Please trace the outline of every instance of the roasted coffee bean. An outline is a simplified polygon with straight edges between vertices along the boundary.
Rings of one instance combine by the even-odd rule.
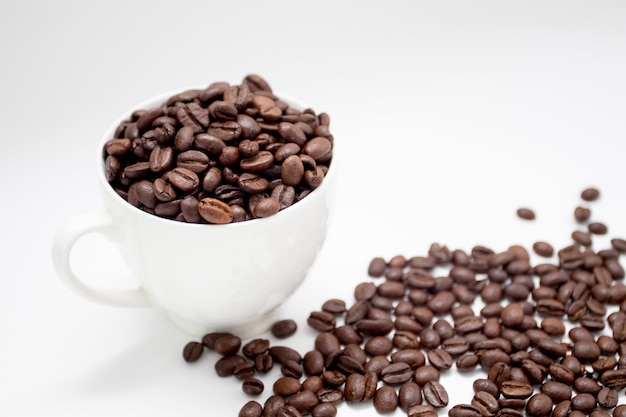
[[[238,379],[243,380],[247,380],[254,376],[255,372],[255,368],[253,363],[246,361],[237,365],[233,370],[233,375]]]
[[[533,210],[529,208],[519,208],[517,211],[517,216],[522,219],[527,220],[534,220],[536,216]]]
[[[541,392],[549,396],[555,403],[558,402],[570,399],[572,394],[572,391],[570,385],[563,383],[555,381],[546,381],[541,387]]]
[[[618,391],[626,387],[626,369],[620,368],[621,369],[608,370],[604,372],[600,375],[599,381],[605,386]]]
[[[435,408],[430,405],[424,404],[418,404],[420,405],[415,405],[410,408],[407,413],[408,417],[437,417],[438,414]],[[463,415],[458,415],[461,417]]]
[[[259,354],[254,357],[254,366],[256,371],[260,373],[266,373],[273,369],[274,361],[272,357],[268,354]]]
[[[507,398],[521,399],[525,399],[531,396],[533,392],[533,388],[531,384],[514,381],[504,381],[500,387],[500,391],[503,396]]]
[[[581,193],[581,198],[585,201],[589,202],[597,200],[600,196],[600,192],[597,188],[593,187],[588,187],[590,188],[585,188]]]
[[[386,413],[390,413],[396,410],[398,406],[398,399],[396,391],[393,387],[389,386],[381,386],[376,392],[374,399],[374,406],[377,412],[382,414]]]
[[[283,319],[285,320],[280,320],[274,323],[270,329],[273,336],[282,339],[286,338],[294,334],[297,330],[297,324],[294,320],[290,319]]]
[[[337,410],[336,406],[332,403],[322,403],[315,406],[311,411],[312,417],[335,417],[337,414]]]
[[[571,406],[573,410],[577,410],[583,413],[587,414],[591,412],[596,406],[596,398],[592,395],[588,393],[579,393],[573,397],[571,401],[572,401]]]
[[[256,401],[252,400],[246,403],[239,411],[238,417],[262,417],[263,413],[263,408],[261,404]]]
[[[194,362],[198,360],[201,356],[204,350],[204,346],[198,342],[193,341],[186,344],[183,350],[183,357],[186,362]]]
[[[315,393],[310,391],[304,390],[295,394],[288,399],[287,404],[294,407],[301,413],[304,415],[310,414],[313,408],[318,405],[319,401]]]
[[[350,374],[347,378],[345,383],[344,392],[344,399],[349,402],[358,402],[362,401],[365,393],[365,389],[366,377],[361,374]]]
[[[421,389],[419,385],[412,381],[408,381],[402,384],[398,392],[398,403],[401,409],[408,412],[409,409],[414,406],[422,403],[422,396]]]
[[[486,416],[478,408],[472,405],[468,404],[457,404],[450,408],[447,414],[451,417],[481,417]]]
[[[310,313],[309,318],[306,320],[309,326],[321,332],[327,332],[331,331],[335,328],[336,324],[335,316],[333,314],[323,311],[315,311]]]
[[[198,211],[201,217],[209,223],[218,224],[224,224],[232,222],[234,216],[232,208],[227,204],[217,199],[211,198],[203,198],[198,204]]]
[[[596,395],[597,401],[599,406],[606,408],[612,408],[618,405],[619,398],[619,394],[617,390],[607,387],[603,387]]]
[[[302,417],[302,413],[295,407],[290,405],[285,405],[277,411],[277,417]]]
[[[236,366],[246,361],[242,356],[236,355],[230,356],[225,356],[221,358],[216,362],[214,366],[217,374],[221,377],[232,376],[234,370]]]
[[[286,346],[271,346],[268,351],[269,353],[277,362],[282,363],[286,362],[287,360],[291,360],[298,363],[302,363],[302,358],[300,354],[294,349],[290,347]]]
[[[554,254],[554,250],[553,246],[546,242],[540,241],[538,241],[533,244],[533,249],[535,253],[541,256],[546,257],[550,257]]]
[[[530,397],[526,405],[526,411],[529,416],[545,417],[550,416],[552,410],[553,402],[551,398],[545,394],[541,393],[537,393]]]
[[[437,381],[428,381],[422,388],[423,397],[426,401],[429,404],[436,408],[442,408],[448,405],[449,400],[447,392],[443,386]]]
[[[380,376],[383,381],[388,384],[402,384],[410,380],[412,376],[413,372],[410,365],[401,361],[396,363],[392,363],[386,367],[381,370]]]
[[[282,376],[275,381],[273,385],[273,389],[274,393],[280,395],[285,396],[289,396],[301,391],[302,385],[298,379],[292,377]]]

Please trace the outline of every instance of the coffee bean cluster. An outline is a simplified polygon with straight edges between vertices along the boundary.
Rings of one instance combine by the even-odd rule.
[[[626,417],[626,406],[618,403],[626,385],[626,297],[625,272],[618,259],[626,252],[626,239],[612,238],[608,248],[593,250],[594,236],[609,232],[602,222],[590,222],[591,207],[580,205],[573,211],[578,227],[571,235],[572,243],[556,251],[548,242],[536,241],[530,250],[546,262],[531,263],[531,252],[518,244],[498,252],[479,244],[466,252],[433,242],[425,256],[373,258],[368,267],[369,278],[355,286],[353,302],[330,298],[308,316],[306,324],[317,331],[312,349],[303,355],[288,346],[271,346],[268,339],[255,339],[245,344],[234,334],[208,333],[200,342],[190,342],[183,351],[186,361],[194,361],[208,348],[222,355],[215,365],[217,375],[241,378],[243,391],[258,398],[266,389],[260,377],[277,364],[282,374],[271,384],[272,394],[263,402],[252,399],[240,409],[239,417],[335,417],[338,403],[371,403],[380,415],[401,409],[410,417],[435,417],[447,407],[449,417],[594,416]],[[469,403],[455,404],[439,377],[452,369],[462,373],[472,371],[478,376],[473,383],[474,396]],[[600,196],[596,188],[582,191],[584,205]],[[271,327],[275,336],[286,333],[279,328],[286,325],[292,335],[295,329],[293,321]]]
[[[167,99],[165,103],[154,108],[137,110],[117,127],[113,138],[104,145],[103,154],[106,177],[116,192],[131,204],[151,214],[184,222],[221,224],[271,216],[300,200],[321,184],[327,172],[333,153],[333,137],[329,130],[330,119],[326,113],[317,114],[311,109],[296,109],[275,95],[266,80],[257,75],[245,76],[240,86],[218,81],[203,89],[188,90]]]

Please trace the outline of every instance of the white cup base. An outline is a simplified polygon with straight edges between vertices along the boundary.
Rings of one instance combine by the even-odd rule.
[[[180,317],[173,313],[165,311],[165,314],[174,325],[183,331],[194,337],[199,338],[208,333],[215,332],[229,332],[243,339],[250,339],[263,333],[269,330],[273,323],[278,320],[280,307],[271,312],[252,321],[231,325],[227,328],[213,327],[209,325],[205,325]]]

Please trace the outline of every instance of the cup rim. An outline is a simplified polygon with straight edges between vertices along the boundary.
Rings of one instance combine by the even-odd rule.
[[[200,228],[220,228],[249,227],[255,224],[272,222],[281,217],[282,212],[294,213],[298,208],[311,203],[313,199],[318,198],[321,193],[335,177],[335,148],[333,144],[333,155],[326,174],[321,184],[301,200],[281,210],[276,214],[263,218],[256,218],[224,224],[194,223],[185,222],[148,213],[134,206],[120,196],[106,179],[103,152],[104,145],[111,139],[116,128],[134,112],[139,109],[150,109],[166,101],[170,97],[181,92],[204,87],[191,87],[184,89],[172,90],[155,95],[132,107],[116,119],[105,131],[97,149],[97,175],[105,193],[110,196],[111,200],[125,209],[130,209],[138,215],[144,217],[149,221],[177,227]],[[300,109],[307,108],[300,101],[284,94],[274,92],[273,94],[288,103]]]

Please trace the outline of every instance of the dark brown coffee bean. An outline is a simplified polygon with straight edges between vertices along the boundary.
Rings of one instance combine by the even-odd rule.
[[[422,388],[423,398],[431,405],[436,408],[442,408],[448,405],[449,400],[447,392],[443,386],[437,381],[430,381],[425,384]]]
[[[579,393],[573,397],[571,401],[572,401],[571,405],[573,410],[577,410],[583,413],[587,414],[591,412],[596,406],[596,398],[592,395],[588,393]]]
[[[577,221],[581,223],[586,221],[590,218],[591,214],[591,210],[588,208],[579,206],[575,208],[574,212],[574,216]]]
[[[518,209],[517,210],[517,216],[522,219],[527,220],[534,220],[536,216],[533,210],[529,208],[520,208]]]
[[[286,319],[277,321],[273,324],[270,330],[273,335],[278,338],[283,339],[288,337],[294,334],[297,330],[297,324],[294,320],[290,319]]]
[[[430,405],[424,404],[418,404],[420,405],[415,405],[410,408],[407,413],[408,417],[437,417],[438,414],[435,408]],[[463,415],[461,414],[456,417],[463,417]]]
[[[262,218],[269,217],[277,213],[280,209],[280,202],[275,199],[270,197],[266,197],[259,200],[257,204],[255,205],[253,210],[254,216],[258,218]]]
[[[626,387],[626,369],[620,368],[621,369],[608,370],[604,372],[600,375],[599,381],[605,386],[618,391]]]
[[[233,376],[240,380],[247,380],[251,378],[255,375],[255,368],[253,363],[246,361],[237,365],[233,370]]]
[[[365,387],[366,377],[361,374],[350,374],[347,378],[345,383],[344,392],[344,399],[349,402],[358,402],[362,401],[365,391]]]
[[[311,411],[312,417],[335,417],[337,414],[337,410],[336,406],[332,403],[321,403],[314,407]]]
[[[183,357],[186,362],[194,362],[198,360],[201,356],[204,350],[204,346],[200,343],[193,341],[186,344],[183,350]]]
[[[198,212],[203,219],[210,223],[217,224],[224,224],[232,222],[234,216],[232,208],[227,204],[217,199],[211,198],[203,198],[198,204]]]
[[[238,352],[241,346],[242,342],[240,338],[231,334],[227,334],[220,337],[215,340],[213,344],[213,350],[218,353],[224,356],[232,355]]]
[[[624,239],[618,238],[614,238],[610,241],[612,247],[622,253],[626,252],[626,240]]]
[[[321,377],[324,381],[324,383],[328,386],[335,388],[341,387],[345,383],[346,379],[346,375],[339,371],[335,370],[327,370],[322,373]]]
[[[394,326],[393,322],[387,320],[381,319],[361,319],[355,323],[356,329],[361,333],[368,336],[383,336],[389,334]]]
[[[381,386],[376,392],[374,399],[374,406],[377,412],[382,414],[386,413],[390,413],[396,410],[398,406],[398,399],[396,391],[393,387],[389,386]]]
[[[279,409],[277,413],[277,417],[302,417],[302,413],[295,407],[290,405],[286,405]]]
[[[274,158],[271,152],[267,151],[261,151],[252,157],[241,160],[240,164],[240,168],[245,172],[249,172],[256,173],[264,171],[272,166],[274,162]]]
[[[589,393],[594,395],[600,391],[601,387],[596,379],[586,376],[582,376],[575,379],[573,386],[574,390],[580,393]]]
[[[584,201],[588,201],[588,202],[597,200],[600,196],[600,190],[594,187],[590,187],[585,189],[581,192],[581,197]]]
[[[402,384],[410,380],[412,376],[413,372],[411,368],[407,363],[401,362],[396,362],[398,363],[393,363],[382,369],[380,374],[381,378],[385,383],[393,385],[394,384]]]
[[[577,230],[577,231],[572,232],[572,239],[577,243],[583,246],[587,247],[591,245],[592,241],[590,236],[589,233]]]
[[[473,389],[475,393],[481,392],[482,391],[487,392],[496,398],[499,394],[499,387],[492,381],[488,379],[484,378],[477,378],[473,383]]]
[[[246,361],[242,356],[236,355],[231,356],[225,356],[221,358],[215,363],[214,367],[218,376],[222,377],[231,376],[233,375],[233,372],[236,366]]]
[[[450,408],[448,412],[449,417],[481,417],[486,416],[478,408],[472,405],[468,404],[457,404]]]
[[[294,407],[301,413],[304,415],[310,414],[313,408],[318,405],[319,401],[315,393],[310,391],[304,390],[295,394],[287,400],[287,404]]]
[[[550,416],[552,410],[553,402],[551,398],[545,394],[541,393],[537,393],[530,397],[526,405],[526,411],[529,416],[545,417]]]
[[[251,400],[247,402],[239,411],[238,417],[262,417],[263,413],[263,408],[261,404],[256,401]]]
[[[275,381],[273,385],[273,389],[274,393],[280,395],[285,396],[289,396],[295,394],[301,390],[302,385],[298,379],[291,377],[282,376]]]
[[[602,407],[608,408],[612,408],[618,405],[619,398],[619,394],[617,390],[607,387],[603,387],[597,394],[596,396],[598,404]]]
[[[285,361],[290,360],[294,361],[298,363],[302,362],[302,358],[300,354],[294,349],[290,347],[286,346],[271,346],[268,352],[274,359],[280,363],[284,363]]]
[[[333,314],[323,311],[315,311],[310,313],[309,318],[306,320],[309,326],[321,332],[327,332],[331,331],[335,328],[336,324],[335,316]]]
[[[398,392],[398,403],[401,409],[408,412],[409,409],[414,406],[422,403],[422,396],[421,389],[419,385],[412,381],[406,381],[400,388]]]
[[[499,409],[499,405],[497,399],[491,394],[485,391],[478,391],[474,396],[471,401],[471,405],[477,409],[483,416],[495,416]]]
[[[503,396],[507,398],[521,399],[525,399],[531,396],[533,392],[533,388],[531,384],[515,381],[504,381],[500,387],[500,391]]]
[[[533,249],[536,254],[540,256],[546,257],[550,257],[554,254],[554,250],[553,246],[546,242],[542,241],[538,241],[533,244]]]
[[[541,392],[549,396],[555,403],[566,400],[571,399],[572,391],[570,385],[561,382],[553,381],[546,381],[541,387]]]
[[[266,373],[273,369],[274,362],[272,357],[268,354],[259,354],[254,357],[254,366],[256,371],[260,373]]]

